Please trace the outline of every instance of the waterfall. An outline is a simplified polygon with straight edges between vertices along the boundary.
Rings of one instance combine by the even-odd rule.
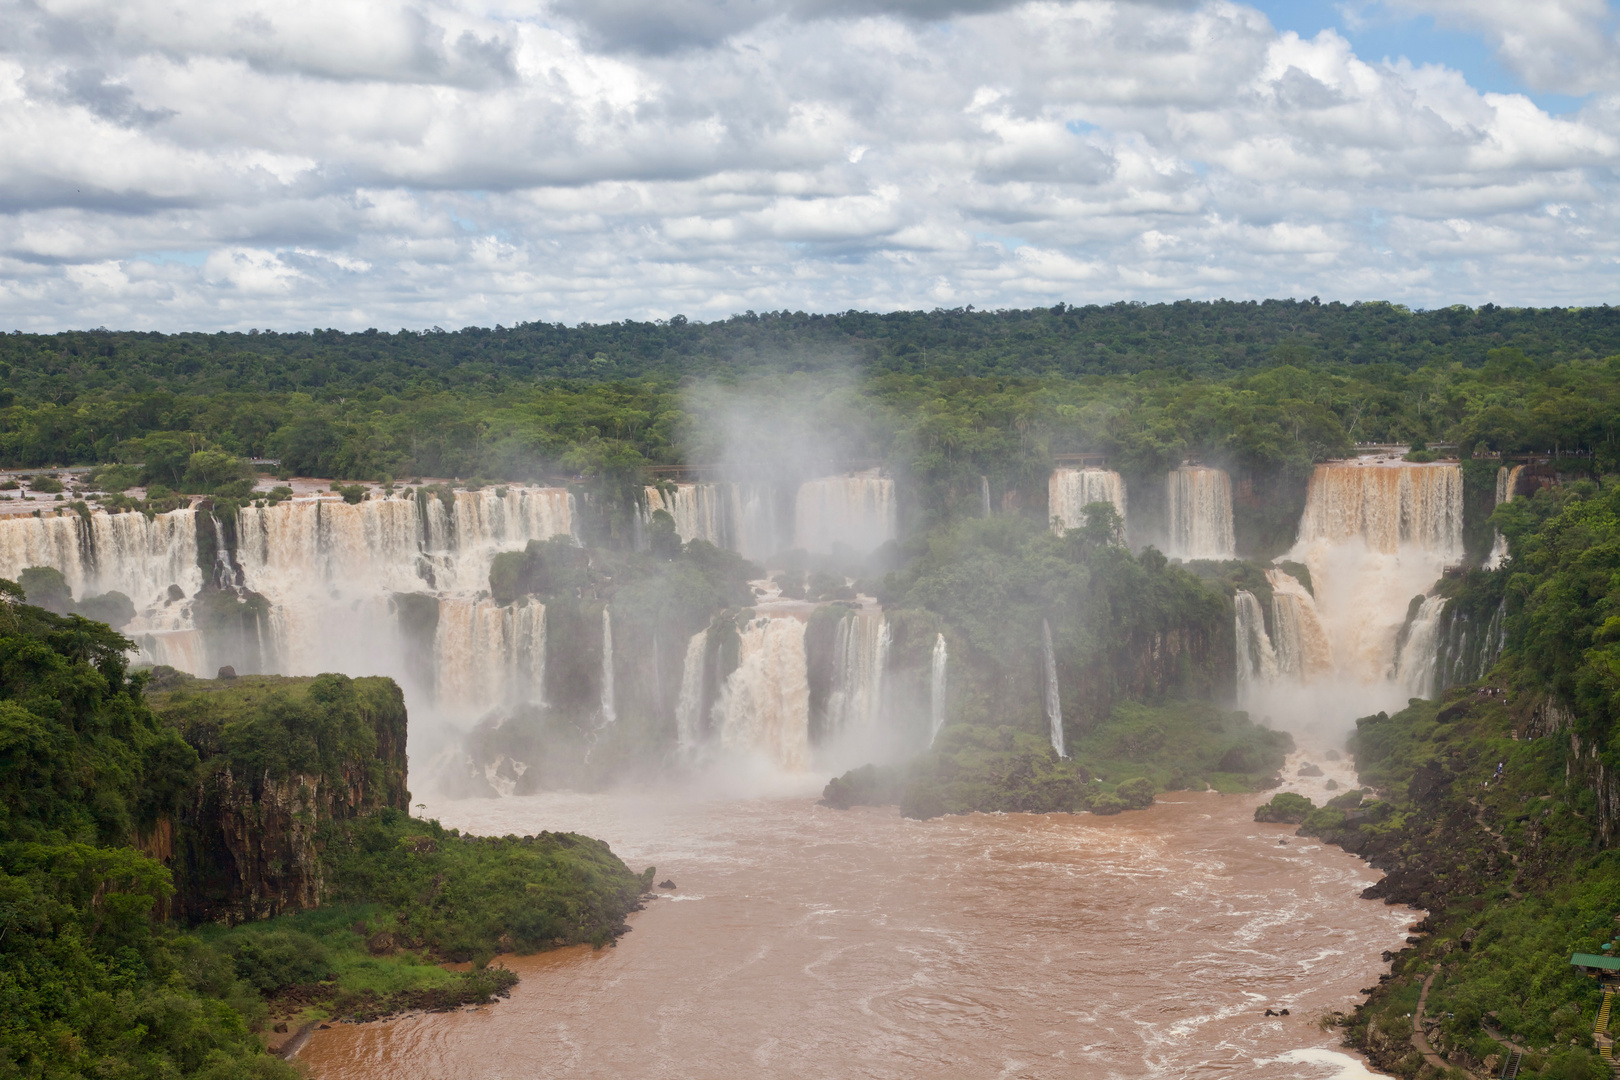
[[[1306,681],[1333,674],[1334,658],[1331,638],[1322,620],[1313,597],[1294,576],[1273,568],[1265,573],[1273,589],[1272,606],[1273,640],[1276,672]]]
[[[706,629],[695,633],[689,640],[683,664],[682,678],[676,706],[677,743],[680,750],[687,755],[694,753],[702,741],[703,731],[701,726],[703,713],[708,633]]]
[[[354,505],[324,494],[238,510],[234,551],[219,520],[200,521],[192,508],[146,517],[139,513],[72,513],[0,519],[0,575],[14,579],[28,566],[51,566],[61,571],[77,599],[116,590],[131,598],[138,614],[124,632],[137,642],[142,662],[167,663],[197,675],[212,675],[208,652],[221,641],[206,638],[194,620],[193,599],[208,585],[261,595],[268,604],[268,617],[243,626],[243,645],[264,670],[294,675],[340,670],[355,674],[411,675],[392,595],[423,594],[440,607],[441,621],[432,633],[433,659],[440,680],[439,706],[452,714],[472,714],[502,702],[544,700],[544,607],[530,602],[502,610],[486,597],[490,564],[497,552],[520,550],[530,540],[573,534],[573,498],[563,489],[514,486],[453,493],[447,501],[434,492],[384,497],[376,492]],[[211,567],[199,567],[198,528],[212,529],[216,548]]]
[[[646,488],[648,511],[663,509],[672,516],[677,534],[683,543],[698,539],[723,547],[733,547],[727,520],[734,485],[707,483],[681,483],[666,491],[650,486]]]
[[[139,512],[112,514],[94,510],[86,518],[71,510],[39,517],[11,516],[0,519],[0,576],[15,581],[23,569],[34,566],[53,567],[62,573],[76,600],[117,590],[130,598],[138,610],[166,603],[172,585],[189,597],[197,593],[205,581],[197,562],[196,511],[184,509],[147,518]]]
[[[830,553],[838,544],[865,554],[897,536],[898,521],[893,480],[872,470],[852,475],[809,480],[800,485],[795,498],[794,546],[815,553]]]
[[[1276,679],[1278,670],[1276,655],[1265,627],[1263,612],[1259,601],[1250,591],[1238,589],[1234,595],[1237,680],[1241,691],[1256,682],[1269,682]]]
[[[1126,515],[1126,491],[1123,479],[1117,472],[1093,468],[1078,469],[1062,467],[1053,470],[1049,480],[1049,513],[1054,531],[1061,534],[1068,529],[1083,527],[1085,523],[1084,507],[1095,502],[1111,502],[1123,523]]]
[[[946,720],[946,708],[947,646],[945,636],[941,633],[936,636],[931,659],[930,696],[930,732],[928,746],[932,746]]]
[[[1052,746],[1060,759],[1065,757],[1064,735],[1054,646],[1048,620],[1043,619],[1042,632],[1044,654],[1045,698],[1045,710],[1048,721]]]
[[[782,770],[803,771],[809,766],[809,688],[804,646],[805,625],[796,618],[760,618],[753,619],[739,634],[738,666],[726,680],[712,711],[722,750],[761,756]]]
[[[1372,458],[1318,465],[1311,479],[1295,545],[1285,557],[1308,568],[1312,589],[1279,568],[1266,572],[1273,589],[1270,633],[1277,675],[1270,685],[1259,675],[1246,689],[1247,696],[1308,722],[1313,720],[1400,707],[1410,696],[1431,694],[1442,679],[1444,604],[1432,597],[1407,627],[1408,607],[1413,596],[1429,594],[1444,569],[1462,556],[1463,492],[1461,470],[1455,463],[1420,464]]]
[[[1306,509],[1299,532],[1300,542],[1324,541],[1336,543],[1358,538],[1371,550],[1391,555],[1408,546],[1451,560],[1461,556],[1463,529],[1463,481],[1460,467],[1454,464],[1369,464],[1357,463],[1318,464],[1309,483]]]
[[[828,739],[836,739],[847,734],[874,731],[881,725],[883,712],[883,688],[892,633],[882,613],[858,612],[840,620],[835,637],[833,686],[826,705]]]
[[[605,605],[602,612],[602,658],[600,703],[603,724],[613,724],[617,719],[615,707],[615,684],[612,629],[610,609]]]
[[[1207,559],[1223,560],[1233,558],[1235,551],[1230,478],[1225,471],[1208,467],[1187,465],[1171,472],[1167,475],[1167,489],[1169,534],[1166,554],[1184,560]]]
[[[987,518],[992,516],[992,510],[990,486],[988,476],[980,475],[980,495],[982,507],[982,516]]]
[[[757,562],[763,561],[785,546],[778,527],[776,490],[768,484],[733,483],[727,486],[730,503],[730,546],[745,557]]]
[[[1495,506],[1499,506],[1515,497],[1518,482],[1524,465],[1504,466],[1498,468],[1496,479]],[[1498,531],[1493,528],[1493,545],[1485,564],[1487,568],[1494,569],[1499,568],[1508,556],[1507,539]]]
[[[545,606],[530,598],[505,607],[489,599],[476,600],[445,598],[438,601],[438,620],[434,640],[435,681],[439,698],[475,715],[501,705],[523,703],[544,704],[546,651]]]
[[[1483,678],[1499,659],[1505,640],[1505,601],[1498,604],[1482,628],[1467,611],[1453,610],[1449,605],[1439,614],[1435,651],[1435,675],[1433,692],[1437,695],[1454,685],[1470,682]]]
[[[1440,597],[1430,596],[1424,598],[1395,659],[1395,680],[1410,696],[1427,698],[1439,692],[1436,682],[1440,622],[1447,601]]]

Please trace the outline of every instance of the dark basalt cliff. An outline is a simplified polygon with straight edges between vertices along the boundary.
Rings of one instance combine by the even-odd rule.
[[[310,678],[250,676],[221,680],[161,679],[169,688],[147,694],[153,710],[197,750],[201,759],[196,786],[175,820],[165,818],[143,839],[142,848],[168,865],[175,877],[174,915],[186,921],[240,922],[319,906],[330,894],[320,858],[332,826],[387,808],[406,811],[406,712],[401,692],[393,680],[328,674]]]

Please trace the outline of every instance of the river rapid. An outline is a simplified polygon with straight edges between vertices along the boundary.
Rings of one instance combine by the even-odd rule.
[[[489,1080],[562,1077],[729,1078],[1359,1077],[1369,1075],[1317,1021],[1328,1011],[1350,1011],[1383,970],[1382,951],[1399,948],[1415,913],[1358,897],[1378,873],[1337,848],[1293,836],[1293,827],[1253,823],[1258,796],[1172,793],[1148,810],[1117,815],[974,815],[919,822],[901,819],[894,808],[826,809],[810,798],[734,799],[645,793],[638,795],[559,794],[439,803],[426,811],[446,824],[486,835],[568,829],[603,838],[636,870],[650,864],[678,886],[630,917],[633,930],[610,949],[582,947],[500,960],[523,976],[509,1000],[487,1007],[318,1030],[300,1055],[318,1080]],[[1289,1018],[1266,1018],[1265,1008],[1289,1008]]]

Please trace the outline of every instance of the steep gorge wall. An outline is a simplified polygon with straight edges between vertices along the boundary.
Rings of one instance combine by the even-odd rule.
[[[153,709],[197,750],[201,761],[196,788],[177,821],[161,822],[145,846],[169,865],[175,877],[174,913],[185,920],[237,922],[318,906],[328,894],[320,857],[328,829],[387,807],[407,812],[407,716],[400,688],[390,679],[324,675],[305,679],[253,676],[224,680],[173,679],[175,686],[148,694]]]

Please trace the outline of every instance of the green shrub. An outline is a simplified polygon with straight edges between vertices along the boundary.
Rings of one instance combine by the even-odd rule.
[[[1116,794],[1128,809],[1144,809],[1153,804],[1156,790],[1151,780],[1144,777],[1136,777],[1120,783],[1116,789]]]
[[[1091,803],[1092,812],[1099,815],[1113,815],[1118,814],[1129,808],[1124,800],[1113,794],[1105,792],[1094,797]]]
[[[245,931],[228,938],[225,947],[234,964],[237,977],[265,994],[271,994],[289,987],[316,983],[332,977],[334,972],[328,949],[319,939],[295,929],[274,929]]]
[[[1289,792],[1280,792],[1267,803],[1257,808],[1254,817],[1255,822],[1302,824],[1315,807],[1310,799],[1300,794]]]

